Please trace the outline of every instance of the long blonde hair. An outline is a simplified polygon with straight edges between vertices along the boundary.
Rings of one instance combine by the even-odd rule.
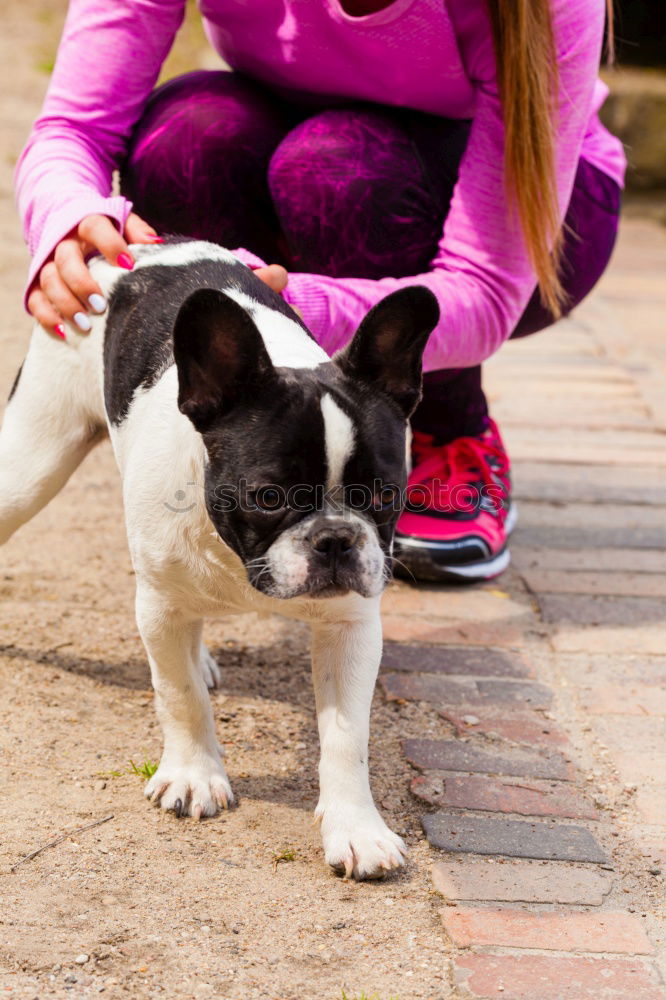
[[[559,275],[563,235],[559,221],[554,156],[556,121],[555,114],[558,86],[557,62],[550,4],[551,0],[487,0],[491,21],[499,90],[502,103],[505,134],[505,178],[508,196],[517,209],[530,259],[535,270],[543,303],[556,317],[560,317],[566,298]],[[610,62],[613,58],[613,15],[612,0],[606,0],[608,24],[607,56]]]

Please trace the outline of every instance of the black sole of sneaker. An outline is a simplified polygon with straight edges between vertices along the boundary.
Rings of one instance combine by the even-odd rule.
[[[447,563],[447,554],[450,558],[450,549],[448,545],[438,547],[436,542],[429,543],[421,539],[412,539],[404,536],[396,538],[395,547],[396,562],[394,566],[394,575],[399,578],[430,582],[473,583],[494,578],[501,574],[509,565],[511,560],[509,549],[506,545],[500,552],[488,558],[459,564]],[[517,520],[516,504],[512,504],[507,518],[506,527],[507,536],[513,531]]]
[[[394,575],[403,579],[414,579],[425,582],[471,583],[494,578],[503,572],[510,563],[510,553],[507,547],[490,559],[458,565],[447,565],[442,562],[442,553],[420,543],[412,548],[408,548],[402,539],[395,556],[397,560],[394,566]]]

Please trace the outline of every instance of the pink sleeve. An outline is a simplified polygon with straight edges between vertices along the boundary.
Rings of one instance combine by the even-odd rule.
[[[41,114],[32,130],[16,170],[16,192],[26,240],[32,258],[29,285],[58,242],[87,214],[98,213],[112,217],[122,230],[132,205],[125,199],[111,194],[112,174],[124,152],[131,129],[140,116],[184,15],[185,0],[71,0],[55,67]]]
[[[488,22],[477,30],[467,68],[477,87],[477,104],[471,132],[438,251],[428,272],[401,279],[334,279],[308,274],[292,274],[285,294],[289,302],[299,308],[318,341],[330,354],[349,340],[366,311],[392,291],[415,283],[429,287],[438,298],[442,317],[426,348],[423,367],[426,371],[475,365],[493,354],[514,329],[537,283],[518,224],[507,207],[503,179],[503,124]],[[602,42],[605,9],[604,0],[553,0],[559,75],[559,88],[556,172],[560,216],[563,220],[571,193],[585,133],[592,110]]]

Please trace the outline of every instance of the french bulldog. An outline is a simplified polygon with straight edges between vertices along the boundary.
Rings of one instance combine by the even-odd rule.
[[[435,297],[418,285],[386,296],[365,318],[348,346],[330,359],[291,308],[227,250],[207,242],[171,239],[161,246],[132,246],[135,268],[129,273],[96,258],[89,265],[110,303],[85,337],[68,325],[65,345],[35,325],[25,361],[14,384],[0,433],[0,544],[35,515],[62,487],[90,449],[109,435],[122,477],[127,534],[136,578],[136,619],[148,657],[165,747],[158,768],[145,787],[146,796],[164,809],[201,819],[233,804],[234,798],[217,740],[208,689],[220,682],[219,668],[201,640],[204,618],[258,610],[310,623],[312,634],[312,667],[320,743],[320,797],[316,808],[327,864],[348,877],[371,878],[404,864],[405,844],[384,822],[373,802],[368,775],[369,713],[382,648],[380,598],[391,572],[392,539],[407,475],[406,422],[420,398],[422,350],[439,317]],[[174,497],[192,496],[187,484],[202,486],[201,503],[174,504]]]

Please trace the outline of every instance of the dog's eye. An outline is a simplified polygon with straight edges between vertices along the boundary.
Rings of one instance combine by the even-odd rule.
[[[286,497],[283,490],[275,486],[265,486],[249,494],[249,499],[252,506],[264,512],[275,512],[283,509],[286,505]]]
[[[373,498],[373,505],[375,510],[384,511],[390,509],[400,511],[402,506],[401,501],[400,491],[398,487],[393,485],[385,485],[375,492]]]

